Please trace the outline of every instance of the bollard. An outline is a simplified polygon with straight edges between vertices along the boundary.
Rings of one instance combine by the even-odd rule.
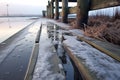
[[[42,11],[43,18],[44,17],[46,17],[46,11]]]

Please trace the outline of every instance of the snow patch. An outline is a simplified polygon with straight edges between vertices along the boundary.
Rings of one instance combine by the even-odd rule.
[[[81,30],[77,29],[72,29],[74,30],[68,30],[71,32],[75,34],[77,34],[81,36],[85,36],[83,34],[85,33]]]
[[[46,26],[43,26],[42,32],[40,40],[40,46],[38,58],[35,69],[33,77],[33,80],[64,80],[64,76],[59,73],[53,74],[53,72],[49,70],[52,65],[50,64],[48,60],[54,53],[52,51],[52,44],[50,40],[50,39],[47,38],[47,33],[46,29],[47,31]]]
[[[103,53],[94,48],[87,44],[88,43],[78,41],[74,38],[66,38],[68,39],[63,42],[63,43],[67,45],[77,57],[82,59],[83,60],[83,64],[85,64],[90,70],[92,72],[97,75],[97,78],[101,80],[120,80],[120,70],[119,72],[120,68],[120,62],[117,61],[113,59],[107,55],[106,55]]]

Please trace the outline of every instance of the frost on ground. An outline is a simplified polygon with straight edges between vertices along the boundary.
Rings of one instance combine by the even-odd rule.
[[[85,33],[81,30],[77,29],[71,29],[73,30],[68,30],[71,32],[75,34],[77,34],[81,36],[85,36],[82,34]]]
[[[25,29],[27,26],[26,27],[21,30],[25,31],[21,33],[20,31],[19,31],[13,35],[9,35],[12,37],[10,37],[5,41],[1,43],[0,44],[0,48],[1,46],[0,50],[1,48],[0,53],[0,65],[6,58],[6,57],[10,55],[13,51],[17,49],[17,47],[18,47],[22,46],[23,48],[23,42],[25,46],[25,44],[29,44],[29,47],[31,47],[29,43],[26,43],[30,41],[31,44],[33,42],[30,40],[33,40],[35,36],[34,36],[36,33],[38,29],[39,28],[34,26],[34,28],[32,25],[28,25],[31,27],[27,30],[28,29]],[[15,35],[20,34],[19,33],[22,35],[19,35],[16,39]],[[22,49],[18,50],[19,51],[21,52],[25,49],[20,48]],[[32,39],[30,39],[32,34],[32,37],[33,35]],[[7,46],[5,49],[4,46],[7,45]],[[10,45],[6,44],[9,43],[10,43]],[[30,38],[29,39],[29,40],[26,39]],[[1,49],[2,47],[4,49]],[[12,38],[12,43],[11,41]],[[19,57],[19,54],[18,55]]]
[[[52,52],[52,48],[51,50],[52,46],[51,42],[47,37],[47,33],[46,29],[47,31],[46,26],[43,26],[43,27],[40,40],[40,46],[38,58],[35,69],[33,77],[33,80],[64,80],[64,78],[60,73],[56,73],[56,74],[51,71],[50,72],[50,67],[53,65],[50,64],[48,59],[55,53]]]
[[[86,43],[84,42],[77,41],[75,37],[73,39],[73,37],[71,38],[67,36],[66,35],[66,40],[62,43],[66,44],[77,57],[83,60],[83,62],[82,63],[89,68],[90,72],[94,73],[94,75],[95,73],[98,79],[96,80],[120,80],[120,62],[117,61],[106,55],[92,47]]]

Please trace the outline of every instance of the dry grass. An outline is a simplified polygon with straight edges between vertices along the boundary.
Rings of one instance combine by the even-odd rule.
[[[95,16],[90,16],[88,22],[87,28],[85,28],[84,35],[95,38],[110,42],[115,44],[120,45],[120,12],[117,8],[116,11],[114,15],[112,17],[105,15],[100,14]],[[71,27],[72,25],[71,29],[75,29],[79,27],[76,26],[76,21],[75,23],[76,19],[75,18],[71,19],[73,18],[69,19],[71,18],[68,19],[68,23]],[[58,19],[60,20],[56,20],[59,22],[61,22],[61,19]]]
[[[116,12],[114,16],[112,17],[107,16],[103,15],[95,16],[90,17],[89,20],[87,28],[85,30],[84,34],[87,36],[101,39],[107,41],[108,41],[115,44],[120,45],[120,13],[117,9]]]

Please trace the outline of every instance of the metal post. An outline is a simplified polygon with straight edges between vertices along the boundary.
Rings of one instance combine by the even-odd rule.
[[[77,19],[76,24],[76,26],[79,28],[83,29],[84,28],[84,24],[87,24],[88,20],[88,13],[90,4],[90,0],[77,0],[77,16],[76,21]]]
[[[62,0],[62,21],[63,23],[67,23],[68,21],[68,0]]]
[[[59,0],[55,0],[55,19],[58,20],[59,18]]]

